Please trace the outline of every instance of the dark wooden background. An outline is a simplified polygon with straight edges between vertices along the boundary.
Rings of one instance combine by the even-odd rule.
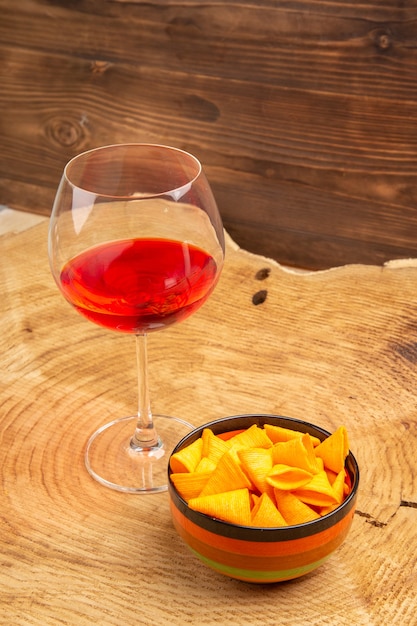
[[[214,189],[227,230],[240,246],[290,264],[317,269],[353,262],[379,263],[392,258],[417,256],[417,0],[364,0],[360,3],[337,0],[178,1],[170,0],[0,0],[0,205],[49,214],[63,166],[74,154],[98,145],[128,141],[168,143],[193,152],[201,160]]]

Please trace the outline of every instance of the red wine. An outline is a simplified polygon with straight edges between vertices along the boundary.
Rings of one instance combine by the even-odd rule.
[[[201,249],[188,243],[163,239],[131,239],[110,242],[88,249],[69,261],[64,267],[60,276],[61,288],[65,297],[79,312],[90,320],[107,328],[124,332],[137,333],[153,331],[184,319],[201,306],[214,288],[217,276],[217,268],[214,258]]]

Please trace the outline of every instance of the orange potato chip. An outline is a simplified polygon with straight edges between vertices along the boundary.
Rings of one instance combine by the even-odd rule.
[[[244,431],[243,431],[229,439],[228,442],[236,448],[234,449],[252,448],[250,447],[267,448],[272,447],[272,443],[267,435],[266,431],[255,424],[254,424]]]
[[[274,443],[283,442],[288,441],[292,439],[301,437],[304,433],[297,431],[274,425],[269,424],[265,424],[264,428],[270,440]],[[320,439],[314,436],[310,435],[312,441],[314,446],[318,445],[320,443]]]
[[[308,483],[314,474],[303,469],[283,464],[274,465],[265,480],[276,489],[290,491],[299,488]]]
[[[339,505],[340,504],[334,504],[329,506],[323,507],[319,507],[318,510],[320,514],[320,516],[323,516],[331,512],[336,509]]]
[[[256,505],[260,498],[260,495],[256,494],[258,493],[250,492],[250,496],[251,508],[252,510]]]
[[[192,498],[188,503],[191,509],[230,523],[247,526],[251,524],[250,498],[248,489],[244,488],[226,492]]]
[[[263,493],[258,499],[258,500],[251,512],[252,522],[251,526],[262,527],[275,527],[286,526],[287,523],[277,508],[274,502],[267,493]]]
[[[344,469],[345,460],[349,452],[349,443],[346,429],[344,426],[340,426],[337,430],[328,437],[315,448],[315,454],[319,457],[323,459],[325,467],[331,470],[337,474]]]
[[[243,470],[239,461],[233,452],[229,450],[221,458],[202,491],[200,495],[203,496],[244,488],[251,489],[253,486],[247,475]]]
[[[317,519],[321,516],[310,507],[290,492],[275,489],[275,496],[277,507],[279,511],[286,521],[288,525],[296,525]]]
[[[344,468],[337,476],[332,485],[333,490],[337,498],[338,503],[340,504],[343,502],[345,493],[345,480],[346,476]]]
[[[201,459],[201,452],[203,443],[201,437],[172,455],[170,459],[170,465],[172,472],[176,473],[185,472],[193,472],[197,466]]]
[[[205,428],[202,433],[201,439],[203,443],[202,446],[201,456],[206,457],[217,463],[223,455],[230,447],[230,445],[220,438],[215,435],[209,428]]]
[[[319,457],[316,458],[321,461],[323,466],[322,468],[326,473],[328,477],[330,484],[333,484],[338,474],[329,469],[325,467],[324,468],[324,463],[322,459]]]
[[[346,488],[345,477],[345,470],[342,470],[336,477],[333,482],[332,485],[333,490],[338,501],[335,504],[321,507],[320,512],[321,515],[324,515],[330,512],[339,506],[343,501],[346,494],[345,492]],[[325,473],[329,476],[329,471]]]
[[[243,467],[253,484],[260,493],[267,493],[273,498],[273,487],[267,482],[266,478],[273,466],[272,457],[272,448],[267,449],[263,448],[250,448],[246,449],[238,450],[238,455]]]
[[[300,468],[314,474],[319,472],[320,468],[316,458],[312,441],[309,434],[304,434],[300,437],[294,438],[287,441],[274,444],[272,451],[273,460],[274,464],[282,464]]]
[[[314,475],[309,483],[298,489],[294,490],[294,494],[302,501],[307,504],[320,507],[325,506],[330,506],[339,503],[338,498],[331,485],[328,479],[326,472],[324,471]]]
[[[200,461],[194,471],[195,472],[199,473],[200,472],[212,472],[214,471],[216,467],[216,463],[214,461],[207,457],[202,457]]]
[[[193,472],[191,473],[185,472],[171,474],[171,479],[175,487],[183,499],[188,502],[192,498],[199,496],[201,491],[211,475],[211,472]]]

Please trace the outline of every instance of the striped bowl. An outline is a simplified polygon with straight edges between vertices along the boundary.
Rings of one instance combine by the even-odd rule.
[[[359,482],[359,469],[353,454],[349,453],[345,466],[351,480],[352,488],[350,494],[338,508],[319,519],[303,524],[284,527],[266,528],[240,526],[221,521],[189,508],[176,490],[169,476],[169,494],[173,523],[178,533],[194,554],[206,565],[216,571],[232,578],[255,583],[273,583],[301,577],[319,567],[344,541],[349,531],[354,514]],[[190,444],[201,435],[204,428],[210,428],[216,434],[245,429],[254,424],[261,426],[268,423],[303,432],[307,432],[323,440],[331,433],[304,421],[286,417],[270,415],[241,415],[216,420],[194,429],[178,443],[173,453]]]

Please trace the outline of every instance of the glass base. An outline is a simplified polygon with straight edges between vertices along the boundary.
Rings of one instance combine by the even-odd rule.
[[[137,416],[131,416],[118,419],[106,424],[93,433],[88,442],[85,454],[85,464],[90,475],[101,484],[110,488],[127,493],[146,494],[161,492],[167,490],[168,459],[174,447],[194,426],[179,418],[160,415],[154,415],[154,421],[156,429],[160,438],[160,445],[147,449],[131,447],[130,443],[137,423]]]

